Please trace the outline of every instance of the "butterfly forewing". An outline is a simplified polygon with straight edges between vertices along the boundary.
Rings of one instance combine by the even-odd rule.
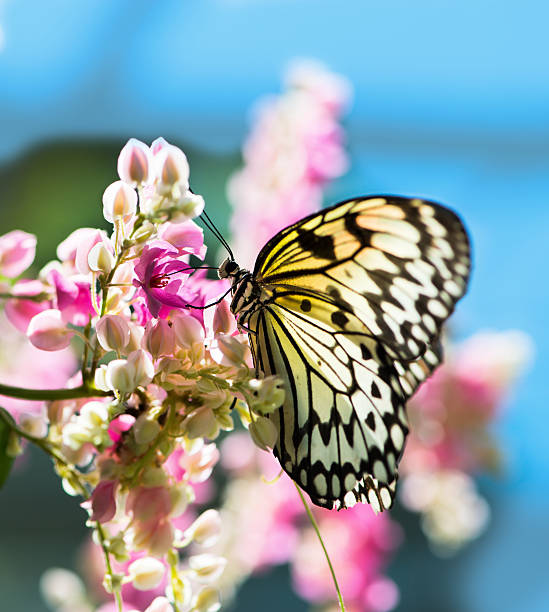
[[[286,402],[272,417],[279,429],[279,438],[274,450],[284,469],[311,497],[314,502],[325,507],[346,507],[357,501],[368,501],[377,511],[389,507],[393,499],[398,464],[407,432],[405,402],[441,360],[439,337],[442,324],[466,289],[470,266],[469,245],[464,227],[456,215],[438,204],[421,200],[385,196],[350,200],[293,224],[272,238],[258,256],[253,277],[263,294],[242,318],[251,331],[250,337],[256,367],[265,374],[276,374],[286,382]]]

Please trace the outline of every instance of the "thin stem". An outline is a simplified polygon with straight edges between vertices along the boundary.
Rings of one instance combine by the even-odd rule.
[[[333,566],[319,530],[319,528],[315,518],[299,486],[294,481],[294,483],[312,526],[315,531],[322,548],[329,567],[330,571],[338,597],[341,612],[345,612],[345,609],[343,599],[337,580]]]
[[[112,396],[112,392],[99,390],[87,385],[82,385],[78,387],[69,389],[64,388],[60,389],[30,389],[0,384],[0,395],[8,396],[14,398],[31,400],[36,401],[50,401],[89,397],[101,397]]]
[[[114,585],[114,574],[110,558],[110,554],[106,540],[105,534],[101,525],[98,520],[96,523],[96,529],[101,547],[103,551],[105,561],[106,571],[111,580],[112,589],[112,593],[115,599],[117,608],[117,612],[123,612],[123,603],[120,589],[120,585]]]

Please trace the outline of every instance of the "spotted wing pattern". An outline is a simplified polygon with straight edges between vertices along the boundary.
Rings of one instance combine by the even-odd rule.
[[[258,256],[253,277],[264,293],[256,308],[246,314],[256,367],[266,374],[277,374],[286,382],[286,403],[272,417],[280,432],[274,451],[286,472],[310,495],[314,503],[328,508],[349,506],[358,501],[370,502],[377,511],[391,506],[399,462],[408,429],[404,404],[421,382],[440,362],[439,336],[442,325],[466,289],[470,266],[469,243],[462,223],[454,213],[437,204],[423,200],[383,196],[346,201],[302,220],[273,236]]]

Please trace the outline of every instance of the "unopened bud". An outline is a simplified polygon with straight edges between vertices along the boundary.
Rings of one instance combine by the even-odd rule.
[[[126,347],[130,339],[130,330],[126,319],[120,315],[105,315],[98,320],[96,327],[96,331],[98,340],[103,349],[107,351],[119,351]]]
[[[99,272],[106,275],[110,273],[115,263],[114,256],[103,242],[99,242],[94,245],[89,252],[88,257],[88,265],[91,270],[95,272]]]
[[[178,199],[175,205],[175,209],[170,218],[170,221],[177,224],[185,222],[197,217],[203,212],[205,204],[202,196],[191,192],[187,192]]]
[[[128,218],[135,214],[137,207],[137,194],[128,184],[122,181],[116,181],[107,187],[103,195],[103,214],[106,220],[113,223],[117,220]]]
[[[122,149],[118,158],[117,168],[120,179],[125,182],[133,186],[139,185],[147,181],[149,177],[149,170],[152,159],[152,155],[148,146],[135,138],[131,138]]]
[[[156,438],[161,428],[157,421],[149,418],[147,414],[142,414],[137,419],[132,429],[135,440],[139,444],[147,444]]]
[[[179,185],[182,192],[186,192],[189,187],[189,165],[185,154],[178,148],[172,145],[165,144],[155,156],[156,174],[159,182],[157,188],[158,192],[164,195],[168,194],[172,189],[174,185]]]
[[[278,436],[278,430],[271,420],[266,417],[259,416],[250,423],[249,430],[253,441],[258,447],[264,450],[270,450],[275,446]]]
[[[189,558],[189,565],[193,572],[193,575],[196,580],[200,582],[213,582],[219,579],[225,568],[227,561],[225,558],[207,553],[203,554],[195,555]]]
[[[65,323],[62,319],[61,312],[55,309],[48,309],[39,313],[32,318],[27,329],[27,336],[32,344],[38,349],[46,351],[57,351],[66,348],[69,344],[75,332],[67,328]]]
[[[191,349],[195,343],[203,343],[204,339],[204,330],[200,322],[195,317],[184,314],[174,317],[173,322],[173,328],[177,344],[182,348],[187,349]]]
[[[144,338],[144,346],[151,354],[155,359],[162,355],[169,355],[173,353],[175,348],[175,337],[174,332],[166,320],[160,318],[158,321],[149,323],[146,328]]]
[[[134,587],[138,590],[150,590],[159,586],[164,577],[165,571],[165,567],[163,563],[154,557],[143,557],[131,563],[128,569],[128,574]]]
[[[211,587],[205,587],[193,598],[192,603],[191,612],[219,612],[221,605],[218,591]]]
[[[213,509],[209,509],[201,514],[184,533],[185,539],[191,540],[201,545],[206,547],[214,545],[218,541],[221,531],[222,524],[219,512]]]

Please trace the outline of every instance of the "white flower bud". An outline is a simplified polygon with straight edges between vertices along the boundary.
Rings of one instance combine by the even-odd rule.
[[[258,447],[264,450],[270,450],[275,446],[278,436],[278,430],[271,420],[266,417],[259,416],[250,423],[249,430],[253,441]]]
[[[200,215],[204,209],[205,203],[203,197],[197,194],[188,191],[175,201],[175,212],[172,213],[170,220],[173,223],[182,223],[190,220]]]
[[[150,590],[159,586],[164,577],[165,571],[165,567],[163,563],[154,557],[143,557],[131,563],[128,569],[128,575],[134,587],[138,590]]]
[[[24,431],[35,438],[42,438],[46,436],[48,431],[48,425],[47,420],[43,414],[38,414],[24,413],[20,416],[19,425]]]
[[[116,181],[107,187],[103,195],[103,214],[106,220],[113,223],[117,220],[128,219],[136,213],[138,197],[136,193],[129,185],[122,181]]]
[[[73,572],[60,568],[50,568],[44,572],[40,580],[40,589],[43,597],[49,606],[53,609],[73,609],[73,606],[81,605],[85,602],[86,598],[85,586],[78,576]]]
[[[172,322],[177,344],[182,348],[187,349],[191,349],[195,343],[203,343],[204,339],[204,329],[200,322],[193,316],[184,314],[174,317]]]
[[[133,366],[125,359],[118,359],[110,362],[107,366],[105,381],[109,390],[118,391],[124,393],[132,392],[136,388],[134,374],[135,374]]]
[[[206,547],[212,546],[218,541],[221,531],[222,524],[220,515],[218,511],[213,509],[209,509],[202,513],[191,525],[184,533],[184,537]]]
[[[248,345],[244,336],[231,336],[222,334],[218,334],[213,343],[210,352],[215,360],[223,365],[233,366],[239,366],[248,361],[250,354],[250,350]]]
[[[107,365],[102,363],[96,370],[94,376],[94,384],[97,389],[104,391],[109,391],[110,389],[107,383],[106,379]]]
[[[192,605],[190,612],[218,612],[221,607],[218,591],[211,587],[204,588],[193,598]]]
[[[105,315],[97,321],[96,330],[98,340],[103,349],[110,351],[119,351],[126,347],[130,339],[130,330],[126,318],[120,315]]]
[[[95,272],[99,272],[106,275],[109,274],[114,266],[115,262],[114,256],[103,242],[97,242],[91,249],[88,254],[88,265],[90,269]]]
[[[136,350],[128,355],[128,363],[134,367],[135,386],[145,386],[151,382],[155,373],[154,365],[150,356],[145,350]]]
[[[185,155],[179,148],[166,143],[154,157],[154,162],[158,179],[157,190],[161,195],[166,195],[171,192],[174,185],[179,185],[181,190],[185,192],[189,189],[189,165]]]
[[[148,146],[135,138],[131,138],[122,149],[118,158],[117,168],[119,176],[124,182],[134,186],[147,182],[149,175],[149,170],[152,160],[152,154]]]
[[[194,577],[200,582],[213,582],[219,579],[224,570],[227,563],[227,559],[212,554],[204,553],[205,554],[194,555],[189,558],[189,565],[193,572]]]

